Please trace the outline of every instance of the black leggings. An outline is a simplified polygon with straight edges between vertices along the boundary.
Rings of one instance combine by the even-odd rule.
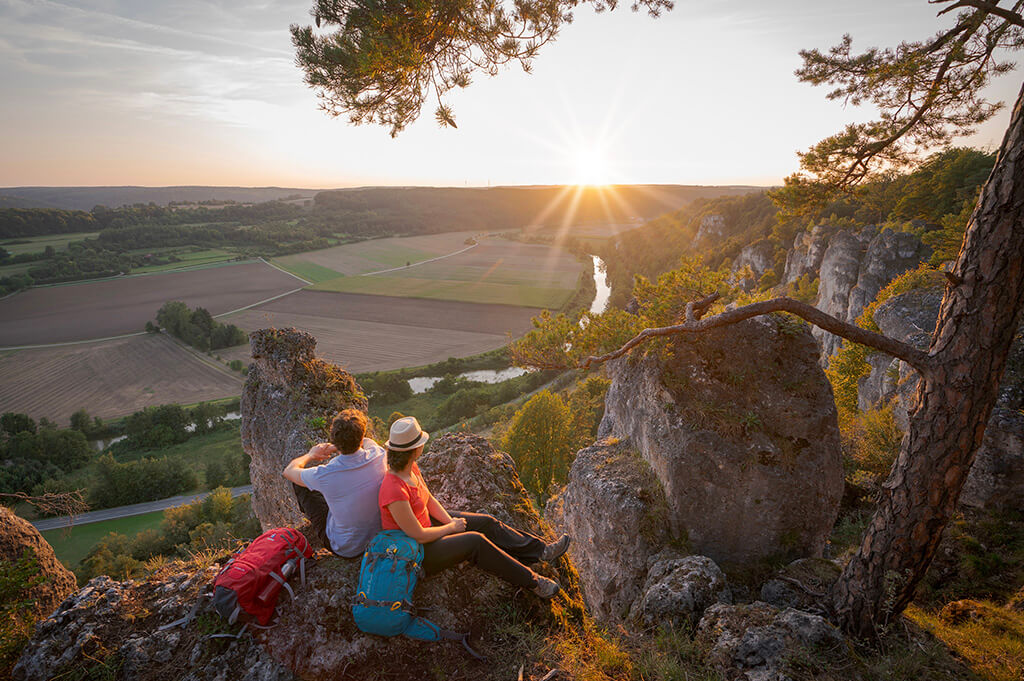
[[[531,534],[514,529],[489,515],[456,511],[450,512],[451,516],[465,519],[467,524],[466,531],[449,535],[423,545],[425,553],[423,565],[428,577],[468,560],[478,567],[516,586],[530,588],[537,585],[535,572],[522,563],[531,563],[539,561],[545,546],[543,540]]]

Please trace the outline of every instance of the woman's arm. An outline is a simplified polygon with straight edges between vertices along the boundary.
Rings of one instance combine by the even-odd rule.
[[[413,512],[409,501],[403,500],[393,502],[387,505],[396,523],[403,532],[420,543],[429,543],[449,534],[455,533],[464,530],[464,524],[460,530],[457,522],[453,520],[443,525],[427,528],[422,527]]]
[[[431,494],[427,506],[428,512],[431,517],[443,524],[451,523],[453,519],[437,499]]]

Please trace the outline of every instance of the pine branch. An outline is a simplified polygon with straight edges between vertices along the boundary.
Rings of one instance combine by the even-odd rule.
[[[600,356],[590,356],[580,365],[583,369],[621,357],[635,347],[653,338],[682,334],[703,332],[715,328],[731,325],[753,317],[773,312],[789,312],[824,330],[850,341],[867,346],[905,361],[923,374],[929,368],[931,361],[928,353],[884,335],[867,330],[843,321],[808,304],[786,297],[781,297],[743,306],[714,315],[705,319],[689,318],[681,324],[646,329],[616,350]],[[687,308],[695,307],[700,303],[690,303]]]

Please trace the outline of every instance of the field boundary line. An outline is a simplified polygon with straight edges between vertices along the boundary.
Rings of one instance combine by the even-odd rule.
[[[205,498],[210,495],[210,491],[190,495],[181,495],[164,499],[88,512],[79,515],[54,517],[32,522],[33,526],[40,531],[45,531],[77,526],[149,513],[187,504]],[[232,497],[236,497],[242,494],[252,493],[252,485],[230,488]]]
[[[267,260],[262,257],[258,258],[258,260],[263,262],[269,266],[274,268],[291,276],[303,282],[308,286],[314,285],[314,282],[308,281],[301,277]]]
[[[300,287],[284,293],[276,295],[258,302],[227,312],[211,316],[214,318],[220,318],[250,309],[273,301],[301,291],[305,289],[305,287]]]
[[[148,332],[143,331],[109,337],[56,343],[0,347],[0,351],[28,350],[77,345],[92,343],[97,343],[133,337],[137,336],[146,335]]]
[[[421,261],[404,266],[397,267],[360,274],[359,276],[369,276],[407,269],[420,265],[444,259],[463,253],[476,247],[480,243],[475,243],[467,247],[457,251],[429,259]]]

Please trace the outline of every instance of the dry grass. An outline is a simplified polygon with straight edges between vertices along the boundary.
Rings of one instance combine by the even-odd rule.
[[[974,672],[987,681],[1024,681],[1024,613],[1000,606],[988,601],[969,601],[967,607],[971,612],[962,622],[947,616],[948,610],[935,613],[912,605],[907,612],[907,616],[942,642],[958,656],[965,660]]]

